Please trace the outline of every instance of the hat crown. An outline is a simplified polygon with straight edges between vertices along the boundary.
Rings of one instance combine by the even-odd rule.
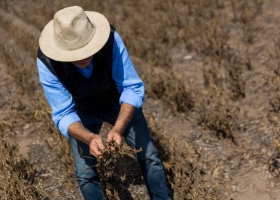
[[[71,62],[84,59],[91,56],[97,52],[105,45],[108,40],[111,30],[110,25],[108,21],[105,16],[100,13],[92,11],[83,11],[83,9],[77,6],[65,8],[57,12],[52,20],[48,22],[42,31],[40,36],[39,41],[40,48],[45,55],[50,58],[57,61],[66,62]]]
[[[95,32],[95,28],[86,15],[82,8],[78,6],[72,6],[59,11],[55,14],[53,23],[54,29],[54,39],[57,47],[63,50],[67,50],[69,51],[78,49],[84,46],[90,42],[93,37]]]

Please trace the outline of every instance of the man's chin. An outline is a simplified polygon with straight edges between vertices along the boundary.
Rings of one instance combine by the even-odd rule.
[[[88,64],[80,64],[76,65],[77,67],[84,68],[88,67]]]

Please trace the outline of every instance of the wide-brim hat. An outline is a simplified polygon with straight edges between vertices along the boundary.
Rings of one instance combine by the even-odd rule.
[[[54,16],[54,19],[49,22],[44,28],[39,39],[39,44],[40,48],[45,55],[53,60],[67,62],[76,61],[84,59],[91,56],[100,50],[104,46],[107,41],[109,37],[110,31],[110,25],[107,19],[101,14],[96,12],[90,11],[84,11],[81,7],[77,6],[71,6],[58,11]]]

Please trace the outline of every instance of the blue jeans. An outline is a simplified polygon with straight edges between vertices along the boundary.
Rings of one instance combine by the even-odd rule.
[[[135,111],[134,116],[128,125],[123,135],[127,143],[133,148],[138,149],[142,148],[143,150],[136,154],[136,158],[141,167],[146,185],[151,199],[156,200],[169,200],[167,184],[166,183],[166,179],[161,161],[158,156],[158,151],[154,145],[151,138],[146,121],[141,108]],[[103,200],[104,196],[98,174],[95,167],[93,167],[97,162],[95,158],[85,158],[85,156],[89,156],[89,146],[70,137],[70,143],[75,162],[76,174],[80,189],[83,195],[85,200]],[[120,106],[116,105],[109,111],[101,115],[77,112],[84,126],[88,129],[98,135],[103,121],[114,125],[120,110]]]

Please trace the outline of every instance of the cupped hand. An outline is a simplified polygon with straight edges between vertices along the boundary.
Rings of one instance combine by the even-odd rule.
[[[110,142],[114,141],[115,142],[119,145],[123,145],[124,139],[121,133],[118,131],[114,129],[110,130],[107,137],[107,141],[105,142]]]
[[[89,144],[90,154],[96,157],[100,157],[102,154],[102,152],[101,151],[105,149],[105,147],[102,141],[102,138],[98,135],[93,135],[95,136],[91,139]]]

